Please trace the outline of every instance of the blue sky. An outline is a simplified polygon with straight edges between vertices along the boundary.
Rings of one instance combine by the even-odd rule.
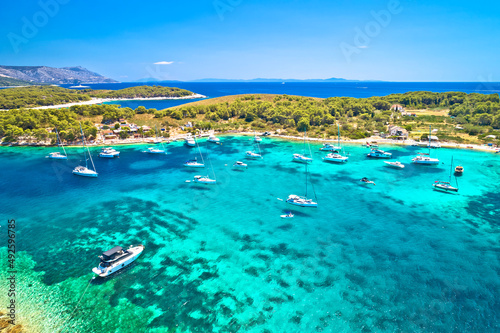
[[[45,0],[37,1],[25,0],[21,3],[4,2],[1,14],[0,42],[0,65],[44,65],[58,67],[79,65],[120,81],[128,81],[148,77],[163,79],[186,80],[205,78],[244,79],[259,78],[295,78],[299,79],[336,77],[349,79],[399,81],[500,81],[500,3],[491,1],[433,1],[301,0],[257,0],[143,1]]]

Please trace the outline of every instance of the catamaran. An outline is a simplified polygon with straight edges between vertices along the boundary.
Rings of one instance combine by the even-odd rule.
[[[55,152],[49,153],[49,157],[48,155],[47,158],[56,159],[67,160],[67,153],[66,153],[63,145],[58,134],[57,128],[55,128],[56,132],[57,142],[61,147],[63,149],[64,155],[59,152]]]
[[[198,143],[196,140],[194,140],[199,152],[202,162],[203,163],[199,163],[197,160],[197,158],[190,160],[186,161],[183,165],[186,167],[197,168],[204,168],[205,166],[202,153]]]
[[[297,206],[304,207],[311,207],[316,208],[319,204],[311,199],[307,198],[308,182],[308,168],[307,170],[308,163],[305,163],[306,187],[306,192],[304,196],[300,196],[293,194],[289,195],[289,196],[286,201],[286,203]],[[315,196],[315,201],[316,199],[316,194]],[[313,187],[313,191],[314,193],[314,189]]]
[[[101,259],[100,264],[96,267],[91,270],[100,277],[106,277],[120,270],[129,265],[133,262],[140,256],[144,249],[144,245],[131,245],[128,249],[124,249],[120,246],[116,246],[109,250],[102,253],[102,254],[99,258]]]
[[[304,131],[304,141],[303,150],[302,154],[293,154],[293,160],[294,162],[305,163],[310,163],[313,161],[312,157],[310,157],[306,156],[306,131]],[[309,155],[312,156],[310,149],[310,146],[309,149]]]
[[[457,186],[457,187],[455,187],[451,186],[451,178],[453,167],[453,156],[451,161],[450,168],[449,179],[447,182],[443,181],[435,181],[433,185],[434,189],[437,190],[448,192],[458,192],[458,183],[457,179],[455,178]]]
[[[430,152],[431,148],[430,143],[431,145],[431,126],[429,126],[429,147],[428,145],[429,152],[427,153],[418,153],[418,156],[414,157],[412,160],[413,163],[417,164],[436,165],[440,163],[439,159],[433,158],[430,157]]]
[[[81,131],[83,148],[84,148],[84,153],[83,153],[85,161],[86,166],[78,166],[71,172],[75,175],[87,177],[98,177],[98,174],[95,169],[91,154],[88,148],[85,144],[85,139],[82,128],[80,122],[80,127]],[[89,169],[88,166],[88,161],[90,158],[91,164],[93,169]],[[88,152],[89,157],[87,160],[86,156],[86,152]]]
[[[348,157],[335,152],[332,152],[324,157],[323,160],[329,162],[340,163],[344,163],[348,161]],[[338,148],[340,148],[340,128],[338,124]]]

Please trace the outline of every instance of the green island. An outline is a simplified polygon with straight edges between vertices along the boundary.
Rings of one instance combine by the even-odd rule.
[[[117,139],[155,136],[154,127],[163,128],[162,135],[167,137],[199,130],[213,130],[224,132],[270,131],[280,135],[299,136],[307,129],[309,138],[332,139],[337,137],[337,124],[340,124],[341,137],[349,139],[361,139],[380,136],[386,138],[424,140],[428,138],[429,125],[439,133],[439,139],[448,142],[499,145],[500,111],[499,94],[488,94],[454,92],[436,93],[424,91],[418,91],[381,97],[359,98],[344,97],[320,98],[265,94],[227,96],[199,101],[163,110],[147,109],[142,106],[135,109],[123,108],[118,105],[75,105],[68,108],[35,110],[26,108],[12,109],[0,113],[0,135],[4,143],[27,142],[56,142],[56,135],[52,129],[56,126],[64,143],[70,143],[79,138],[79,122],[82,122],[85,134],[91,140],[98,140],[114,129]],[[9,93],[15,94],[24,88],[28,93],[36,90],[60,92],[61,96],[54,93],[55,103],[89,99],[93,97],[154,97],[159,95],[186,96],[193,93],[177,88],[139,86],[116,91],[76,91],[53,87],[35,87],[7,89],[11,92],[0,92],[0,105],[7,103]],[[21,93],[16,104],[44,105],[48,98],[32,98]],[[183,128],[189,122],[193,127]],[[131,131],[131,126],[135,126],[136,131]]]
[[[193,92],[186,90],[177,88],[157,86],[139,86],[127,88],[119,90],[98,90],[86,89],[78,90],[68,89],[56,86],[33,86],[31,87],[25,87],[5,89],[0,90],[0,109],[13,109],[57,105],[69,103],[75,103],[89,101],[93,98],[108,99],[162,98],[175,98],[193,95]]]

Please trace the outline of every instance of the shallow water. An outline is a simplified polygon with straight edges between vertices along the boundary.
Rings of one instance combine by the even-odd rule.
[[[444,163],[437,167],[416,166],[409,163],[419,150],[414,147],[381,146],[407,166],[402,170],[387,168],[382,161],[366,158],[367,148],[347,145],[350,161],[342,165],[323,163],[319,145],[310,145],[315,159],[310,167],[312,184],[308,185],[309,197],[317,193],[318,209],[297,208],[280,201],[290,194],[305,195],[304,165],[291,162],[293,153],[302,151],[301,143],[265,138],[262,146],[264,160],[244,160],[244,152],[252,146],[248,138],[225,136],[220,145],[201,143],[203,153],[207,152],[218,182],[217,186],[201,186],[184,182],[196,175],[212,172],[182,168],[182,162],[197,155],[195,150],[174,142],[168,145],[168,155],[156,156],[140,153],[144,146],[119,147],[121,158],[113,160],[94,159],[100,178],[90,179],[73,176],[70,171],[81,161],[81,148],[69,148],[69,161],[52,161],[44,158],[52,148],[1,148],[0,153],[0,211],[4,221],[13,217],[17,222],[19,319],[36,332],[353,332],[496,332],[500,330],[500,252],[498,227],[500,223],[500,155],[442,148],[431,152]],[[139,243],[146,245],[144,253],[131,267],[110,279],[92,281],[76,310],[76,305],[87,286],[100,253],[116,245],[126,246]],[[434,180],[447,180],[452,155],[455,163],[465,166],[464,176],[458,178],[459,194],[450,194],[432,191]],[[231,166],[238,159],[250,164],[246,171],[232,171]],[[375,181],[376,186],[362,186],[358,180],[365,176]],[[293,219],[283,220],[279,217],[287,209],[296,213]],[[0,251],[0,261],[5,265],[6,250],[4,246]],[[2,231],[0,247],[6,245],[6,233]],[[0,301],[6,305],[6,293],[1,292]],[[5,279],[6,269],[2,268],[1,279]]]

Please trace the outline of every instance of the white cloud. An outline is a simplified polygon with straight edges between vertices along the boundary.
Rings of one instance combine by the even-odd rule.
[[[154,63],[156,65],[169,65],[175,63],[172,61],[162,61]]]
[[[365,45],[363,46],[358,46],[358,48],[363,49],[365,49],[369,47]]]

